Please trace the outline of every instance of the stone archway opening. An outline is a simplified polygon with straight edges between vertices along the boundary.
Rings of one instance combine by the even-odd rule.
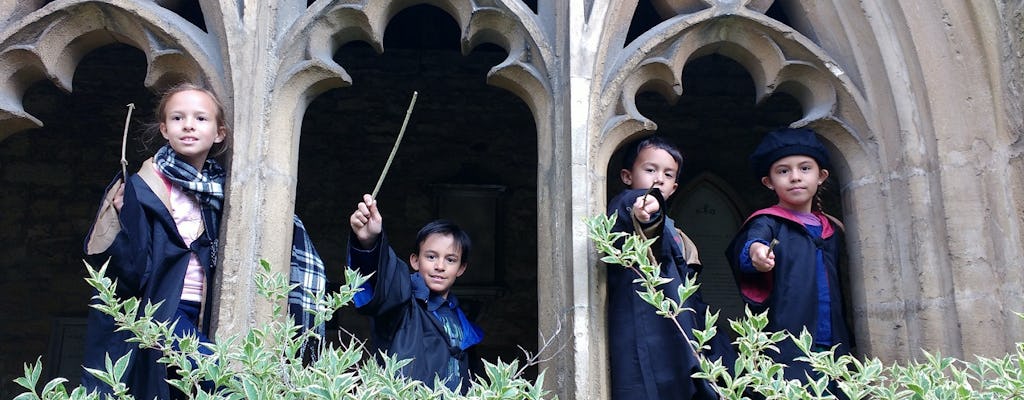
[[[732,236],[751,212],[776,203],[775,195],[764,188],[750,170],[748,158],[764,134],[771,130],[786,126],[803,118],[803,107],[796,99],[779,91],[757,104],[754,83],[749,73],[738,62],[719,54],[711,54],[688,61],[682,73],[682,94],[675,105],[667,104],[661,94],[654,92],[640,92],[636,99],[638,110],[657,124],[656,135],[662,135],[678,146],[683,153],[684,163],[678,182],[679,189],[670,201],[669,212],[679,226],[697,245],[704,270],[702,293],[713,309],[720,309],[719,332],[731,333],[727,320],[742,317],[743,307],[725,257],[724,252]],[[607,186],[609,199],[624,188],[618,177],[624,148],[619,148],[609,161]],[[827,212],[842,217],[842,212],[837,173],[833,175],[832,183],[826,185],[823,200]]]
[[[464,57],[460,51],[460,32],[452,17],[437,7],[423,5],[406,8],[391,19],[384,36],[384,54],[378,54],[364,42],[352,42],[341,47],[333,57],[352,77],[352,86],[325,92],[310,103],[303,118],[299,155],[296,213],[302,217],[328,268],[328,280],[340,281],[349,231],[348,217],[363,194],[373,189],[395,141],[413,91],[419,95],[402,143],[377,197],[394,251],[404,258],[412,251],[417,230],[429,221],[441,217],[453,219],[468,230],[474,242],[474,254],[468,272],[456,282],[454,290],[467,311],[485,331],[485,340],[478,348],[478,355],[487,360],[523,358],[518,346],[530,351],[537,351],[537,131],[529,107],[511,92],[485,84],[488,71],[508,56],[502,48],[483,44]],[[369,321],[348,307],[335,316],[337,338],[347,342],[346,331],[362,339],[369,338]]]

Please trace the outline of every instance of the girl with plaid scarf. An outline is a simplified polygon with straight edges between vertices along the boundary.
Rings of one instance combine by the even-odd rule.
[[[223,187],[225,171],[214,158],[225,153],[230,141],[222,105],[210,91],[185,82],[173,87],[164,94],[155,111],[158,123],[154,127],[167,142],[153,157],[145,161],[138,172],[125,180],[119,175],[108,189],[95,223],[86,240],[86,254],[93,266],[108,261],[107,275],[117,280],[118,295],[123,298],[138,297],[143,304],[164,302],[155,315],[158,321],[176,321],[175,336],[191,334],[208,343],[210,291],[208,283],[215,263],[219,225],[224,196]],[[130,366],[123,379],[135,398],[168,398],[180,396],[165,381],[168,372],[165,365],[157,362],[162,355],[158,350],[137,348],[137,344],[126,341],[132,336],[129,332],[116,331],[112,318],[94,309],[89,314],[83,367],[103,370],[106,354],[114,361],[132,351]],[[89,373],[84,371],[82,381],[87,388],[109,394],[111,388]]]
[[[157,123],[150,127],[154,137],[157,131],[167,142],[133,175],[124,180],[120,174],[108,188],[85,244],[87,258],[92,265],[100,265],[108,260],[107,275],[117,279],[119,297],[138,297],[143,304],[163,302],[154,317],[159,321],[176,321],[175,336],[191,334],[207,344],[211,318],[209,280],[214,276],[226,173],[215,157],[223,155],[230,144],[230,131],[225,121],[223,106],[211,91],[189,83],[182,83],[165,92],[156,109]],[[131,364],[122,381],[127,384],[135,398],[162,399],[182,396],[166,384],[167,368],[157,361],[162,355],[157,350],[137,348],[136,343],[129,343],[130,333],[116,330],[112,319],[96,310],[90,310],[83,367],[103,370],[106,354],[114,361],[131,351]],[[296,287],[289,293],[288,308],[296,324],[323,337],[324,325],[315,325],[309,310],[315,307],[326,286],[324,266],[301,221],[294,217],[290,280]],[[86,371],[81,381],[88,388],[110,393],[111,388]],[[315,352],[318,348],[309,343],[302,349]]]

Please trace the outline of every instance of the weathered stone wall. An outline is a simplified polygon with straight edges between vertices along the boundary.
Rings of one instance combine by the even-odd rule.
[[[1005,193],[1008,198],[1017,200],[1012,207],[1013,211],[1006,217],[1017,220],[1017,226],[1024,226],[1024,199],[1024,172],[1024,1],[1004,1],[1000,10],[1002,33],[999,46],[1001,57],[1003,110],[1006,120],[1004,129],[1010,144],[1006,181],[998,191]],[[1024,323],[1018,318],[1009,326],[1018,331],[1024,330]],[[1020,259],[1015,265],[1008,263],[1010,268],[1020,267]],[[1012,307],[1014,312],[1022,312],[1023,307]]]

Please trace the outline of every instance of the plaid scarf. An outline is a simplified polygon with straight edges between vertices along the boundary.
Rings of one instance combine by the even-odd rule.
[[[326,278],[324,265],[298,216],[293,216],[294,226],[290,268],[290,283],[299,285],[289,293],[289,310],[296,324],[307,330],[314,329],[322,337],[325,333],[325,325],[314,326],[312,315],[304,311],[314,309],[317,299],[326,289]],[[211,227],[218,227],[224,199],[223,185],[226,175],[224,169],[214,159],[207,159],[201,172],[186,162],[182,161],[169,145],[165,145],[154,155],[154,162],[162,174],[185,192],[194,195],[200,203],[205,225]],[[218,239],[214,234],[212,247],[215,251],[210,263],[215,265]]]
[[[194,195],[201,205],[204,222],[209,227],[218,227],[224,198],[223,186],[226,174],[223,168],[214,159],[206,159],[202,171],[198,171],[190,164],[178,158],[177,153],[167,144],[160,148],[154,157],[154,162],[159,170],[166,178],[186,192]],[[215,249],[216,247],[217,237],[213,237]]]
[[[324,324],[314,327],[313,315],[305,311],[315,309],[318,297],[322,297],[326,289],[326,278],[324,265],[301,221],[297,216],[293,216],[294,225],[291,258],[290,279],[291,283],[300,285],[290,292],[288,300],[289,310],[297,325],[301,325],[305,329],[315,329],[322,339],[325,334],[325,328]]]

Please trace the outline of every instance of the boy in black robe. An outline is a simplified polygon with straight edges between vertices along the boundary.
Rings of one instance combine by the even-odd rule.
[[[461,383],[463,393],[470,379],[468,350],[482,340],[483,332],[468,320],[451,291],[456,279],[464,273],[468,265],[471,243],[467,234],[451,222],[440,220],[429,223],[418,232],[416,252],[410,255],[408,265],[394,253],[382,228],[382,219],[375,200],[369,195],[365,195],[350,218],[352,233],[348,244],[349,265],[364,274],[375,273],[354,300],[359,312],[372,318],[371,341],[375,349],[394,355],[399,359],[413,359],[402,370],[403,375],[423,382],[432,387],[436,376],[450,389],[456,390]],[[409,274],[410,267],[415,271]]]
[[[686,400],[691,399],[714,399],[719,397],[709,381],[691,376],[700,370],[697,354],[689,343],[694,328],[704,329],[705,305],[698,290],[683,305],[693,310],[682,313],[675,318],[683,331],[672,321],[655,313],[656,309],[638,296],[637,292],[643,290],[640,284],[633,282],[638,276],[632,271],[617,265],[610,265],[608,269],[608,326],[612,399]],[[623,160],[621,179],[629,187],[609,202],[608,213],[617,215],[614,232],[634,232],[634,218],[647,238],[658,238],[651,249],[661,268],[660,276],[672,280],[659,287],[666,296],[678,302],[677,289],[685,279],[698,273],[701,266],[696,247],[689,238],[674,226],[674,221],[666,216],[665,199],[673,194],[678,185],[676,181],[682,166],[682,156],[672,144],[657,136],[641,140],[630,147]],[[735,354],[724,335],[716,335],[711,344],[712,349],[704,355],[713,360],[723,356],[725,366],[735,361]]]

